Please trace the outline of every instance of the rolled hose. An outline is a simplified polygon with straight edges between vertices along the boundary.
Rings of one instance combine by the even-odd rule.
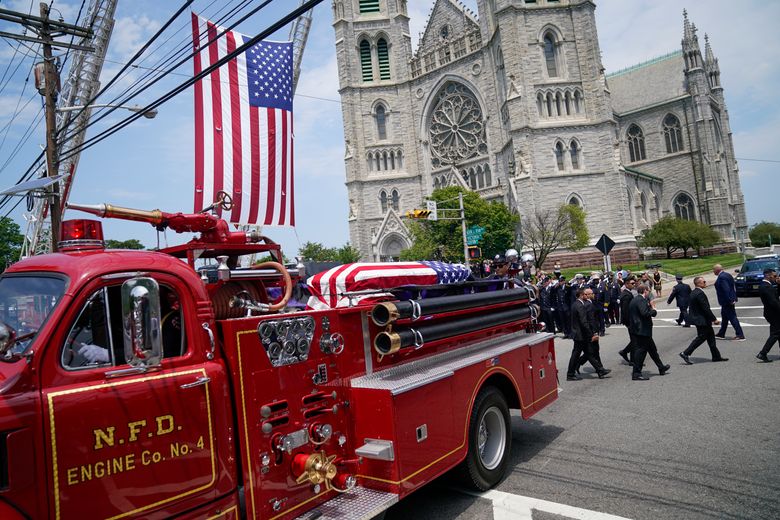
[[[412,347],[421,347],[425,342],[434,341],[454,336],[473,332],[517,321],[530,320],[532,311],[529,305],[495,311],[486,316],[482,314],[463,318],[453,321],[426,324],[416,328],[399,329],[392,332],[382,331],[374,338],[374,348],[378,354],[384,355],[392,354],[403,348]]]
[[[411,300],[379,303],[372,308],[371,317],[373,322],[379,326],[385,326],[399,319],[420,317],[438,313],[456,311],[509,302],[526,303],[531,299],[531,293],[526,287],[515,289],[459,295],[445,296],[421,300]]]
[[[252,266],[252,269],[263,269],[272,268],[279,272],[283,278],[285,286],[284,293],[282,299],[278,302],[269,306],[269,312],[275,312],[284,308],[291,297],[293,287],[291,278],[288,271],[282,264],[272,261],[268,261]]]

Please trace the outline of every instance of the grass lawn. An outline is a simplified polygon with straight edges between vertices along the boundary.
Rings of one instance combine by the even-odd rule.
[[[648,270],[644,264],[661,264],[660,270],[673,276],[679,274],[687,277],[711,271],[713,265],[720,263],[726,268],[733,266],[741,265],[743,261],[743,254],[735,253],[730,254],[716,255],[691,259],[692,258],[684,259],[681,258],[648,260],[639,264],[622,265],[622,267],[634,273]],[[575,268],[562,269],[562,274],[566,276],[567,280],[571,280],[575,274],[580,273],[587,275],[593,271],[599,271],[603,270],[603,264],[588,266],[582,266]],[[618,266],[613,263],[613,272]]]

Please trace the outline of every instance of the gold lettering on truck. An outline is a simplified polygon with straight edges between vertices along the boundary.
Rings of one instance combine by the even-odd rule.
[[[114,446],[114,437],[115,427],[111,426],[105,429],[107,430],[97,429],[93,430],[95,441],[94,450],[102,449],[104,446],[103,441],[109,446]]]

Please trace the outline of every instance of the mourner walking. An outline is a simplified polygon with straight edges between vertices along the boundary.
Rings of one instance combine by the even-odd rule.
[[[625,348],[619,351],[619,355],[630,365],[633,363],[632,358],[635,347],[635,340],[631,331],[629,313],[629,306],[631,301],[635,296],[637,280],[633,275],[629,275],[624,282],[619,301],[621,320],[621,324],[625,326],[628,332],[629,337],[629,341]]]
[[[780,342],[780,299],[778,299],[778,291],[774,284],[777,284],[777,273],[771,269],[764,270],[764,278],[759,287],[759,295],[764,308],[763,313],[764,318],[769,322],[770,329],[769,336],[762,349],[756,357],[763,362],[771,362],[767,355],[775,342]]]
[[[677,324],[686,327],[690,327],[689,321],[687,318],[690,295],[692,291],[689,285],[683,282],[683,278],[682,275],[676,275],[676,279],[677,283],[672,290],[667,300],[667,304],[670,304],[676,300],[676,304],[679,310],[679,316],[676,321]]]
[[[715,285],[718,302],[721,307],[721,315],[722,321],[720,329],[715,336],[721,339],[725,339],[725,335],[729,322],[734,327],[736,336],[733,339],[737,341],[745,341],[745,337],[741,326],[737,317],[735,305],[737,301],[736,289],[734,279],[730,274],[723,270],[721,264],[716,264],[713,268],[713,272],[717,277]]]
[[[693,364],[689,357],[698,347],[706,341],[709,347],[713,362],[719,362],[728,361],[728,358],[722,357],[716,345],[715,335],[712,325],[716,325],[720,323],[711,310],[707,295],[703,291],[706,286],[706,280],[700,276],[694,279],[694,284],[695,288],[692,292],[690,298],[688,320],[697,328],[697,335],[687,348],[679,354],[685,363],[689,365]]]
[[[596,371],[600,379],[605,377],[611,371],[603,368],[592,352],[591,342],[598,340],[598,332],[592,329],[592,324],[588,317],[588,311],[586,300],[589,296],[586,292],[592,293],[591,288],[580,288],[577,292],[577,298],[573,305],[571,310],[572,320],[572,337],[574,341],[573,349],[569,362],[567,372],[567,380],[572,382],[583,379],[576,373],[579,367],[580,356],[585,353],[589,361]]]
[[[660,375],[666,374],[671,367],[662,363],[652,336],[653,318],[657,314],[651,291],[646,285],[640,284],[637,289],[637,295],[631,301],[629,305],[629,312],[631,328],[636,343],[633,358],[633,367],[632,380],[649,380],[642,373],[642,368],[647,354],[656,363]]]

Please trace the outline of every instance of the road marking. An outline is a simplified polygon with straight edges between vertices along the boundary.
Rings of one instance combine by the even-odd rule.
[[[736,310],[759,309],[763,309],[763,306],[740,306],[735,308]],[[668,308],[666,309],[655,309],[659,312],[679,312],[679,308]],[[711,309],[713,312],[722,309],[719,307],[712,307]]]
[[[490,490],[483,493],[478,493],[465,490],[460,490],[465,494],[490,500],[493,506],[494,520],[533,520],[533,511],[535,510],[579,520],[630,520],[628,518],[575,507],[534,498],[504,492],[496,490]]]

